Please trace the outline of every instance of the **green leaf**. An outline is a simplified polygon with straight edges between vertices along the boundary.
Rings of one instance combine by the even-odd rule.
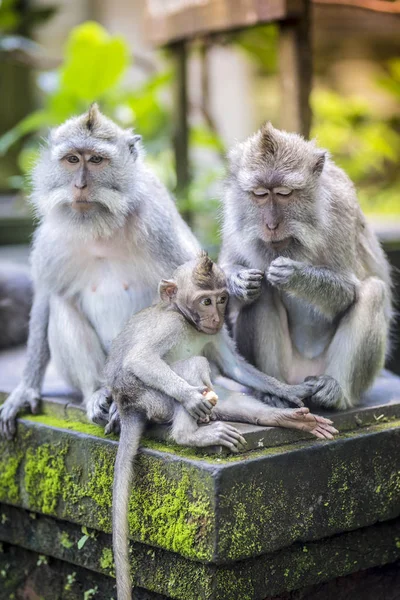
[[[117,83],[123,74],[129,63],[129,54],[127,45],[122,37],[112,37],[96,22],[87,22],[74,29],[68,41],[66,49],[66,62],[61,74],[61,88],[77,98],[89,103],[99,98],[111,87]]]
[[[12,145],[24,136],[37,130],[49,124],[49,113],[44,110],[32,113],[26,117],[13,128],[0,137],[0,156],[3,156],[9,149]]]
[[[83,535],[79,540],[77,544],[79,550],[82,549],[86,542],[89,538],[89,536],[87,535]]]

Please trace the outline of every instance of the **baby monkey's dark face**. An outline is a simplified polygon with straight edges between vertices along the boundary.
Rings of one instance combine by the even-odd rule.
[[[208,334],[217,334],[221,329],[224,322],[228,299],[228,293],[225,287],[217,290],[202,290],[197,292],[193,297],[190,312],[197,317],[195,320],[198,330]]]

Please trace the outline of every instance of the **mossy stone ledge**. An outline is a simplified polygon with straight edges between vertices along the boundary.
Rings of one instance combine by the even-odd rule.
[[[192,600],[261,600],[400,559],[400,379],[388,376],[391,384],[383,387],[386,403],[374,392],[361,408],[334,416],[335,423],[341,421],[343,433],[334,441],[320,442],[302,434],[242,425],[250,450],[235,456],[223,454],[218,447],[202,452],[168,444],[161,439],[145,439],[136,464],[136,474],[129,511],[132,574],[138,598]],[[64,582],[56,598],[44,595],[44,600],[83,598],[81,581],[90,580],[96,600],[115,598],[110,519],[113,471],[118,439],[105,437],[100,427],[87,424],[81,410],[67,399],[45,400],[41,416],[24,415],[19,421],[15,441],[0,441],[0,560],[0,572],[10,573],[20,554],[57,571]]]

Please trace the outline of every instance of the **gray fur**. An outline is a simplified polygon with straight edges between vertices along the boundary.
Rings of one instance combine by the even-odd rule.
[[[241,421],[268,425],[278,425],[306,430],[323,439],[331,439],[336,432],[329,420],[311,415],[306,408],[291,409],[273,408],[255,398],[239,394],[219,403],[213,412],[213,404],[204,397],[204,392],[212,389],[209,361],[214,363],[221,373],[247,386],[257,394],[298,403],[300,398],[316,392],[320,387],[313,382],[291,387],[273,380],[246,363],[238,354],[233,343],[222,326],[212,335],[203,332],[193,312],[193,301],[201,291],[211,298],[213,293],[220,297],[227,293],[221,286],[225,278],[214,264],[212,275],[208,277],[212,289],[205,290],[205,272],[199,272],[196,261],[189,262],[179,267],[169,282],[163,280],[160,284],[161,302],[134,315],[113,343],[105,368],[105,382],[114,399],[117,410],[110,411],[121,434],[115,469],[113,500],[113,538],[116,569],[118,600],[131,600],[131,586],[129,574],[128,529],[127,515],[133,463],[145,422],[170,423],[170,438],[179,444],[200,447],[212,445],[222,445],[235,452],[246,443],[238,430],[230,425],[219,421],[200,427],[198,423],[216,419]],[[223,315],[225,307],[209,307],[209,315],[218,310]],[[167,295],[165,286],[177,287]]]
[[[51,132],[34,171],[32,201],[41,222],[35,234],[31,259],[35,293],[35,306],[31,317],[27,364],[22,382],[6,401],[0,415],[0,433],[10,438],[15,430],[15,417],[19,410],[28,404],[36,408],[50,347],[52,359],[59,365],[65,378],[82,392],[89,417],[96,422],[104,422],[103,400],[105,393],[101,388],[102,369],[110,344],[132,314],[151,304],[157,293],[158,282],[163,275],[172,273],[178,265],[195,256],[199,248],[195,238],[180,216],[169,193],[145,164],[139,136],[122,129],[101,114],[95,105],[88,113],[71,119]],[[89,153],[105,156],[107,164],[88,179],[85,191],[90,211],[73,211],[74,195],[81,193],[81,185],[64,166],[63,158],[72,152]]]
[[[368,388],[383,365],[388,345],[389,327],[392,315],[390,269],[386,257],[360,209],[353,185],[344,172],[334,164],[326,151],[318,149],[314,142],[308,142],[298,135],[276,130],[269,123],[242,144],[237,144],[231,152],[224,199],[223,242],[219,261],[228,276],[228,286],[235,299],[232,303],[235,338],[240,352],[262,371],[283,381],[293,383],[309,376],[327,375],[314,402],[343,408],[357,403],[362,393]],[[266,274],[255,293],[254,285],[238,292],[237,280],[251,268]],[[273,191],[281,185],[294,191],[283,199]],[[252,190],[263,187],[271,191],[263,198],[255,197]],[[340,385],[332,386],[330,380],[333,376]],[[251,294],[257,297],[252,304]]]

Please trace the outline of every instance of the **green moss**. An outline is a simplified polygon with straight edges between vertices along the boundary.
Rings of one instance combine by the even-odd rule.
[[[0,445],[0,500],[12,503],[18,503],[20,500],[20,494],[18,482],[18,472],[23,456],[22,451],[17,449],[16,442],[2,442]]]
[[[79,521],[83,515],[87,513],[89,506],[94,518],[93,526],[106,532],[111,532],[111,511],[115,453],[111,451],[109,446],[102,447],[97,444],[90,448],[90,454],[87,461],[89,469],[87,473],[82,472],[81,468],[75,467],[66,474],[62,493],[62,497],[67,508],[67,516]]]
[[[64,548],[69,549],[73,547],[74,543],[71,541],[67,532],[63,531],[60,536],[60,543]]]
[[[101,569],[107,573],[110,577],[115,577],[115,567],[114,563],[113,554],[111,548],[104,548],[102,552],[101,557],[99,562]]]
[[[79,422],[81,421],[74,421],[66,419],[62,419],[51,415],[33,415],[24,415],[24,420],[32,422],[37,422],[48,426],[77,432],[105,439],[117,440],[119,438],[114,435],[106,436],[102,427],[94,424]]]
[[[56,443],[52,445],[46,443],[36,448],[28,448],[26,454],[24,469],[25,469],[25,488],[29,496],[29,501],[30,507],[39,511],[45,514],[53,514],[61,495],[65,473],[65,467],[64,463],[65,457],[69,447],[60,443]]]
[[[172,569],[167,580],[166,593],[168,597],[177,598],[184,600],[194,600],[207,599],[212,597],[212,585],[210,575],[207,566],[204,565],[198,564],[179,566]],[[242,600],[248,600],[244,598]]]
[[[134,539],[150,542],[186,556],[201,559],[210,558],[209,539],[213,529],[213,512],[210,499],[194,471],[181,463],[175,463],[167,472],[161,463],[142,456],[138,467],[137,484],[133,486],[130,504],[129,515],[130,532]]]
[[[216,573],[218,589],[221,594],[222,591],[224,598],[246,600],[253,600],[256,595],[253,584],[248,571],[243,572],[242,567],[238,565],[231,569],[219,569]]]

